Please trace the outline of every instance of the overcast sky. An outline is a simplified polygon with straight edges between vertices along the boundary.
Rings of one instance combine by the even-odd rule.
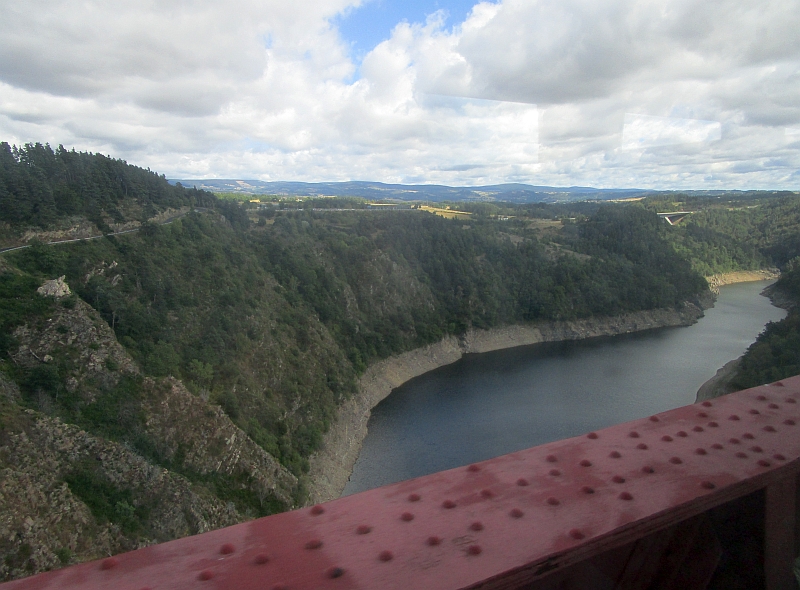
[[[716,189],[721,188],[800,188],[800,2],[796,0],[504,0],[478,3],[443,0],[0,0],[0,140],[12,143],[40,142],[105,153],[177,178],[220,178],[321,181],[353,180],[468,185],[514,182],[568,186]]]

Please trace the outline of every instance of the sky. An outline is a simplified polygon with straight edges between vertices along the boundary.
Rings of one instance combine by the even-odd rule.
[[[503,0],[477,3],[459,0],[77,0],[0,0],[0,140],[17,145],[35,141],[106,154],[178,179],[222,178],[309,181],[365,180],[398,183],[430,183],[471,186],[515,181],[540,185],[672,189],[800,189],[800,2],[793,0]]]

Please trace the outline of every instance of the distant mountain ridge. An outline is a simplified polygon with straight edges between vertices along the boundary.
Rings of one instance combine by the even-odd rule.
[[[231,192],[307,196],[343,196],[360,197],[372,200],[383,199],[410,201],[500,201],[520,203],[539,202],[558,202],[596,199],[605,200],[629,198],[653,194],[658,191],[643,189],[600,189],[589,187],[561,187],[539,186],[515,183],[474,187],[455,187],[434,184],[416,185],[392,184],[364,181],[310,183],[302,182],[280,181],[273,182],[254,180],[214,179],[197,180],[185,179],[170,179],[170,183],[216,192]]]

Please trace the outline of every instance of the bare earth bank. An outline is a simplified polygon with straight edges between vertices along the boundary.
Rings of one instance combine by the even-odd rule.
[[[630,313],[612,317],[592,318],[582,320],[538,323],[508,326],[490,330],[472,330],[460,338],[448,337],[437,343],[388,358],[369,367],[359,381],[357,393],[339,408],[337,419],[325,436],[320,450],[310,459],[309,486],[309,503],[325,502],[340,496],[351,474],[367,432],[367,424],[373,407],[388,396],[392,390],[415,377],[458,360],[466,353],[479,353],[545,342],[552,342],[622,334],[663,327],[692,325],[703,315],[703,310],[713,305],[713,295],[709,292],[701,300],[693,303],[686,302],[680,309],[660,309]]]
[[[700,402],[731,393],[738,389],[730,383],[735,380],[742,356],[727,363],[710,379],[701,386],[697,393],[696,401]],[[719,286],[743,282],[777,279],[781,274],[775,269],[754,271],[743,271],[706,277],[712,291],[718,292]],[[770,298],[773,305],[785,309],[789,309],[793,302],[780,291],[776,289],[774,283],[765,288],[761,294]]]

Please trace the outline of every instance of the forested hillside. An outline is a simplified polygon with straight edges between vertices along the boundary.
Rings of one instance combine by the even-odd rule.
[[[649,197],[641,203],[646,209],[657,212],[692,211],[679,225],[672,227],[668,235],[677,252],[691,260],[694,268],[706,276],[739,270],[749,270],[773,266],[782,266],[800,253],[800,199],[797,194],[783,193],[765,196],[761,193],[755,193],[747,196],[737,195],[726,197]]]
[[[472,203],[454,220],[420,210],[376,211],[357,201],[285,201],[262,205],[221,200],[206,192],[169,185],[163,177],[108,157],[34,145],[15,148],[0,143],[0,228],[9,244],[29,246],[0,256],[0,465],[8,483],[3,502],[16,497],[19,505],[0,506],[0,549],[6,556],[0,579],[206,529],[287,508],[304,501],[303,476],[340,403],[354,393],[357,378],[374,361],[474,329],[541,320],[562,320],[678,306],[708,291],[702,274],[778,262],[792,229],[775,225],[770,207],[778,207],[783,216],[797,215],[797,197],[765,202],[739,213],[700,211],[686,227],[669,227],[645,204],[512,205]],[[43,523],[16,538],[17,515],[37,510],[25,485],[66,505],[82,506],[88,524],[70,538],[65,524]],[[78,227],[97,237],[125,226],[131,233],[50,245],[45,243],[54,230]],[[49,297],[37,293],[38,286],[63,276],[72,293]],[[170,517],[159,511],[161,505],[174,507]],[[72,445],[81,452],[58,454]],[[34,465],[53,465],[41,474]]]
[[[800,263],[796,258],[774,287],[790,308],[787,317],[780,321],[770,323],[751,346],[742,358],[731,386],[738,390],[773,382],[788,377],[800,374]]]

